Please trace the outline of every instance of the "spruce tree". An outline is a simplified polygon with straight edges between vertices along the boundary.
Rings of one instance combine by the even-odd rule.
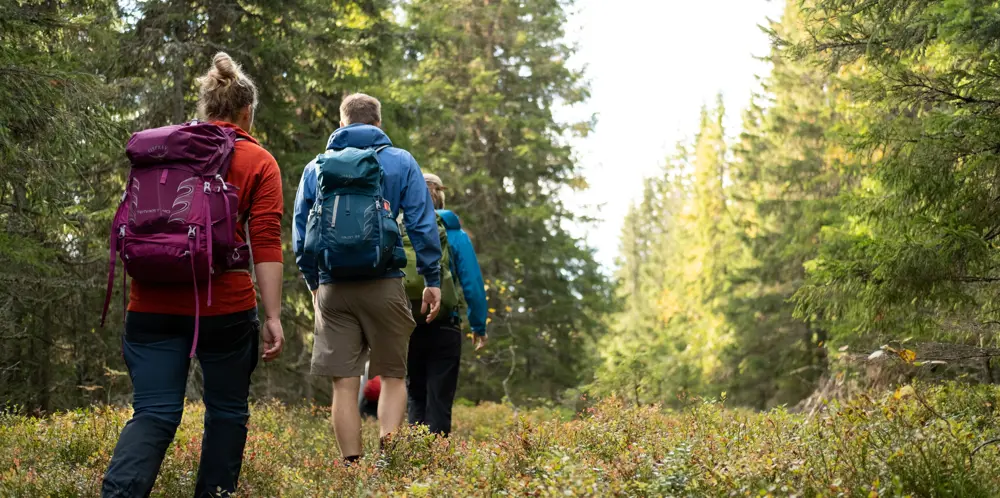
[[[794,403],[809,394],[825,368],[826,324],[821,314],[793,318],[794,305],[789,300],[805,281],[805,263],[817,255],[821,229],[838,221],[840,209],[836,199],[845,180],[842,155],[838,145],[840,112],[845,100],[837,79],[811,60],[800,60],[790,55],[788,45],[808,38],[799,3],[789,1],[781,20],[768,28],[775,43],[769,58],[773,70],[764,80],[764,93],[746,110],[741,140],[736,147],[731,190],[738,222],[736,236],[742,240],[748,258],[728,276],[732,290],[726,313],[735,338],[724,359],[727,365],[724,382],[736,401],[763,408],[777,404]]]
[[[809,36],[794,46],[803,55],[817,54],[830,70],[848,77],[855,113],[852,119],[855,132],[846,144],[872,161],[844,204],[849,214],[840,225],[824,234],[821,252],[810,265],[809,284],[797,295],[802,316],[821,314],[837,321],[835,332],[846,335],[864,333],[870,346],[909,336],[993,344],[996,322],[997,238],[1000,233],[998,178],[1000,167],[995,137],[1000,133],[1000,123],[994,116],[1000,102],[995,69],[1000,54],[993,27],[1000,18],[1000,5],[969,0],[949,2],[866,2],[858,0],[824,0],[805,11],[815,23]]]
[[[103,295],[103,272],[106,268],[107,246],[94,234],[107,233],[105,223],[115,195],[114,167],[122,161],[113,151],[125,136],[114,112],[115,90],[100,74],[103,50],[118,26],[116,3],[97,1],[25,2],[0,4],[0,227],[0,367],[0,398],[30,410],[44,410],[110,399],[102,384],[109,380],[104,367],[106,344],[94,331]]]
[[[588,343],[603,329],[602,314],[611,301],[606,279],[599,271],[592,249],[567,231],[569,222],[584,221],[563,204],[560,194],[566,189],[586,187],[565,136],[587,134],[593,123],[562,123],[552,115],[556,103],[571,105],[586,100],[589,91],[581,73],[565,63],[575,50],[563,40],[569,2],[551,0],[524,2],[510,0],[417,0],[404,4],[408,33],[406,77],[394,84],[395,119],[407,133],[407,142],[425,172],[439,174],[450,188],[448,203],[471,233],[487,281],[491,312],[490,349],[467,360],[460,394],[473,399],[498,399],[507,394],[520,400],[532,395],[552,398],[583,380],[591,366]]]

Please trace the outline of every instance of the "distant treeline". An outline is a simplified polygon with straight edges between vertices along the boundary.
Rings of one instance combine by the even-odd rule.
[[[874,383],[873,375],[956,377],[991,383],[1000,322],[998,238],[1000,231],[1000,46],[996,41],[1000,5],[969,0],[950,1],[788,0],[783,18],[765,27],[773,41],[769,59],[774,67],[743,114],[742,135],[729,141],[721,128],[722,105],[704,111],[698,134],[668,159],[662,174],[647,181],[644,195],[625,220],[618,287],[625,304],[601,346],[602,359],[593,388],[598,392],[615,392],[638,403],[670,400],[679,392],[726,394],[732,401],[760,408],[798,402],[822,386]],[[884,347],[877,364],[867,357]]]

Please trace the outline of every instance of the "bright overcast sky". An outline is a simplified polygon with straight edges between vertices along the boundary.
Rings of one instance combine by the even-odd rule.
[[[586,211],[604,220],[599,225],[581,233],[598,252],[598,260],[610,269],[619,249],[621,222],[631,202],[642,194],[642,178],[655,174],[677,142],[696,133],[701,105],[714,103],[716,93],[722,92],[727,110],[727,135],[738,133],[739,119],[753,92],[760,88],[755,75],[766,75],[768,66],[754,57],[768,54],[768,38],[757,26],[780,17],[785,2],[777,0],[578,0],[567,35],[579,43],[580,50],[573,63],[586,66],[593,93],[588,103],[558,113],[563,120],[598,114],[596,131],[575,145],[590,190],[565,198],[573,206],[590,206]]]

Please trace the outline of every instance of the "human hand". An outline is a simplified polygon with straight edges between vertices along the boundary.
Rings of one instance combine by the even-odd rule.
[[[269,362],[277,358],[280,354],[282,350],[284,341],[283,329],[279,319],[275,318],[268,318],[265,321],[262,331],[262,337],[265,347],[262,357],[265,362]]]
[[[437,287],[425,287],[423,294],[423,299],[421,307],[421,314],[427,314],[427,323],[432,322],[437,316],[440,310],[441,298],[441,290]]]
[[[473,342],[475,347],[475,351],[478,351],[484,348],[487,344],[489,340],[488,335],[484,333],[483,335],[473,334]]]

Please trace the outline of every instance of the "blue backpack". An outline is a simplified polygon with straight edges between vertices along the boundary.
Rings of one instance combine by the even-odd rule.
[[[386,147],[361,149],[349,148],[325,151],[316,158],[318,172],[317,199],[308,215],[303,252],[312,256],[320,269],[335,278],[351,278],[380,277],[391,269],[401,268],[406,263],[397,261],[400,256],[394,255],[400,236],[399,229],[393,217],[390,204],[382,195],[382,181],[384,173],[376,154]]]

